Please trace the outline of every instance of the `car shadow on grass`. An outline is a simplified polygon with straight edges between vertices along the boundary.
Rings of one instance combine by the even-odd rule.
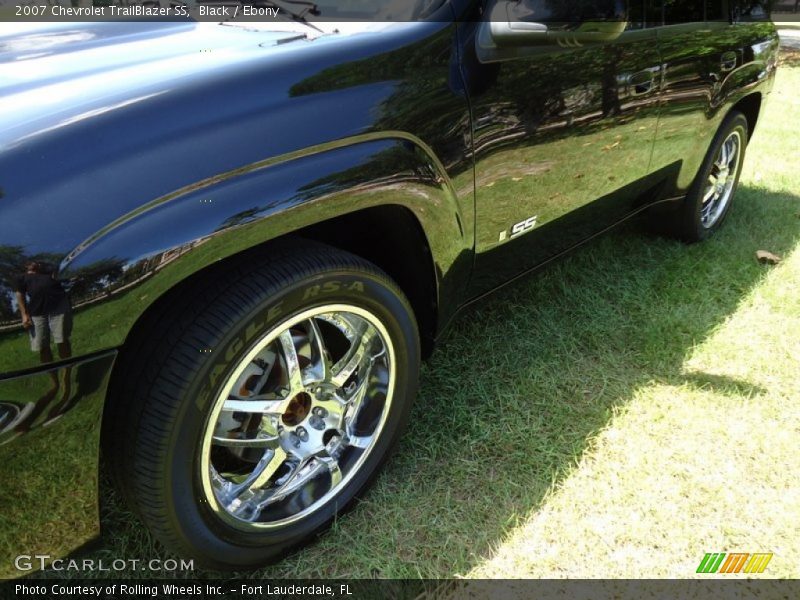
[[[771,270],[756,261],[755,252],[763,249],[785,257],[800,243],[799,197],[743,185],[725,227],[707,243],[689,246],[647,234],[636,221],[592,242],[534,276],[506,288],[467,311],[456,322],[447,339],[424,368],[420,393],[412,412],[411,422],[395,455],[364,499],[315,543],[248,577],[324,577],[447,578],[466,573],[483,562],[514,528],[539,507],[551,486],[566,477],[593,437],[608,424],[615,411],[630,401],[638,389],[652,382],[754,396],[766,392],[756,385],[718,375],[683,371],[688,354],[737,309]],[[168,556],[121,504],[106,483],[103,493],[104,538],[86,557],[109,561],[120,558],[159,559]],[[213,577],[221,574],[199,570],[160,575],[172,577]],[[130,572],[123,575],[136,577],[154,574]]]

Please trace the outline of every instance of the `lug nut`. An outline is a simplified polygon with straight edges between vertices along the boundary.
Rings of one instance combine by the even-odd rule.
[[[323,407],[317,406],[318,407],[314,407],[313,411],[312,411],[314,415],[318,417],[323,418],[327,416],[327,412]]]
[[[297,436],[302,442],[306,442],[309,438],[309,436],[307,430],[303,427],[299,427],[296,431]]]
[[[316,415],[312,415],[309,419],[309,423],[314,429],[322,431],[325,427],[325,423],[323,419]]]
[[[338,455],[337,451],[341,449],[341,437],[338,435],[333,435],[328,441],[326,445],[326,451],[332,456]]]

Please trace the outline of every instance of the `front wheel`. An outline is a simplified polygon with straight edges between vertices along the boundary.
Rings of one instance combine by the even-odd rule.
[[[124,491],[153,533],[174,551],[216,568],[251,568],[283,556],[289,549],[313,537],[368,486],[396,443],[406,422],[417,385],[420,352],[415,318],[401,291],[384,273],[357,257],[322,246],[295,246],[250,269],[240,266],[193,293],[181,310],[171,310],[161,319],[165,335],[118,389],[130,389],[129,397],[117,399],[121,414],[115,421],[122,440],[113,454]]]

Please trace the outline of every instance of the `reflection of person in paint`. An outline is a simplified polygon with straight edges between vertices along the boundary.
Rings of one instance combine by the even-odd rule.
[[[35,261],[30,261],[25,265],[26,273],[16,280],[14,288],[23,326],[29,330],[32,350],[39,353],[42,363],[52,362],[53,358],[51,347],[51,336],[57,347],[59,358],[64,359],[71,357],[71,347],[69,338],[71,333],[72,319],[70,303],[67,294],[53,272],[46,273],[41,264]]]

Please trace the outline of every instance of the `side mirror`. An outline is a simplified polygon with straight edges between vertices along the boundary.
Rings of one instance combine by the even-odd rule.
[[[624,3],[611,0],[612,10],[585,20],[564,20],[567,14],[553,14],[545,10],[535,10],[530,7],[537,0],[497,0],[489,14],[489,29],[492,40],[497,47],[520,46],[556,45],[564,47],[577,47],[588,44],[607,43],[615,40],[625,31],[627,24],[627,13],[624,9]],[[546,18],[540,22],[529,20],[537,18],[537,13]],[[569,4],[570,0],[564,3]]]

